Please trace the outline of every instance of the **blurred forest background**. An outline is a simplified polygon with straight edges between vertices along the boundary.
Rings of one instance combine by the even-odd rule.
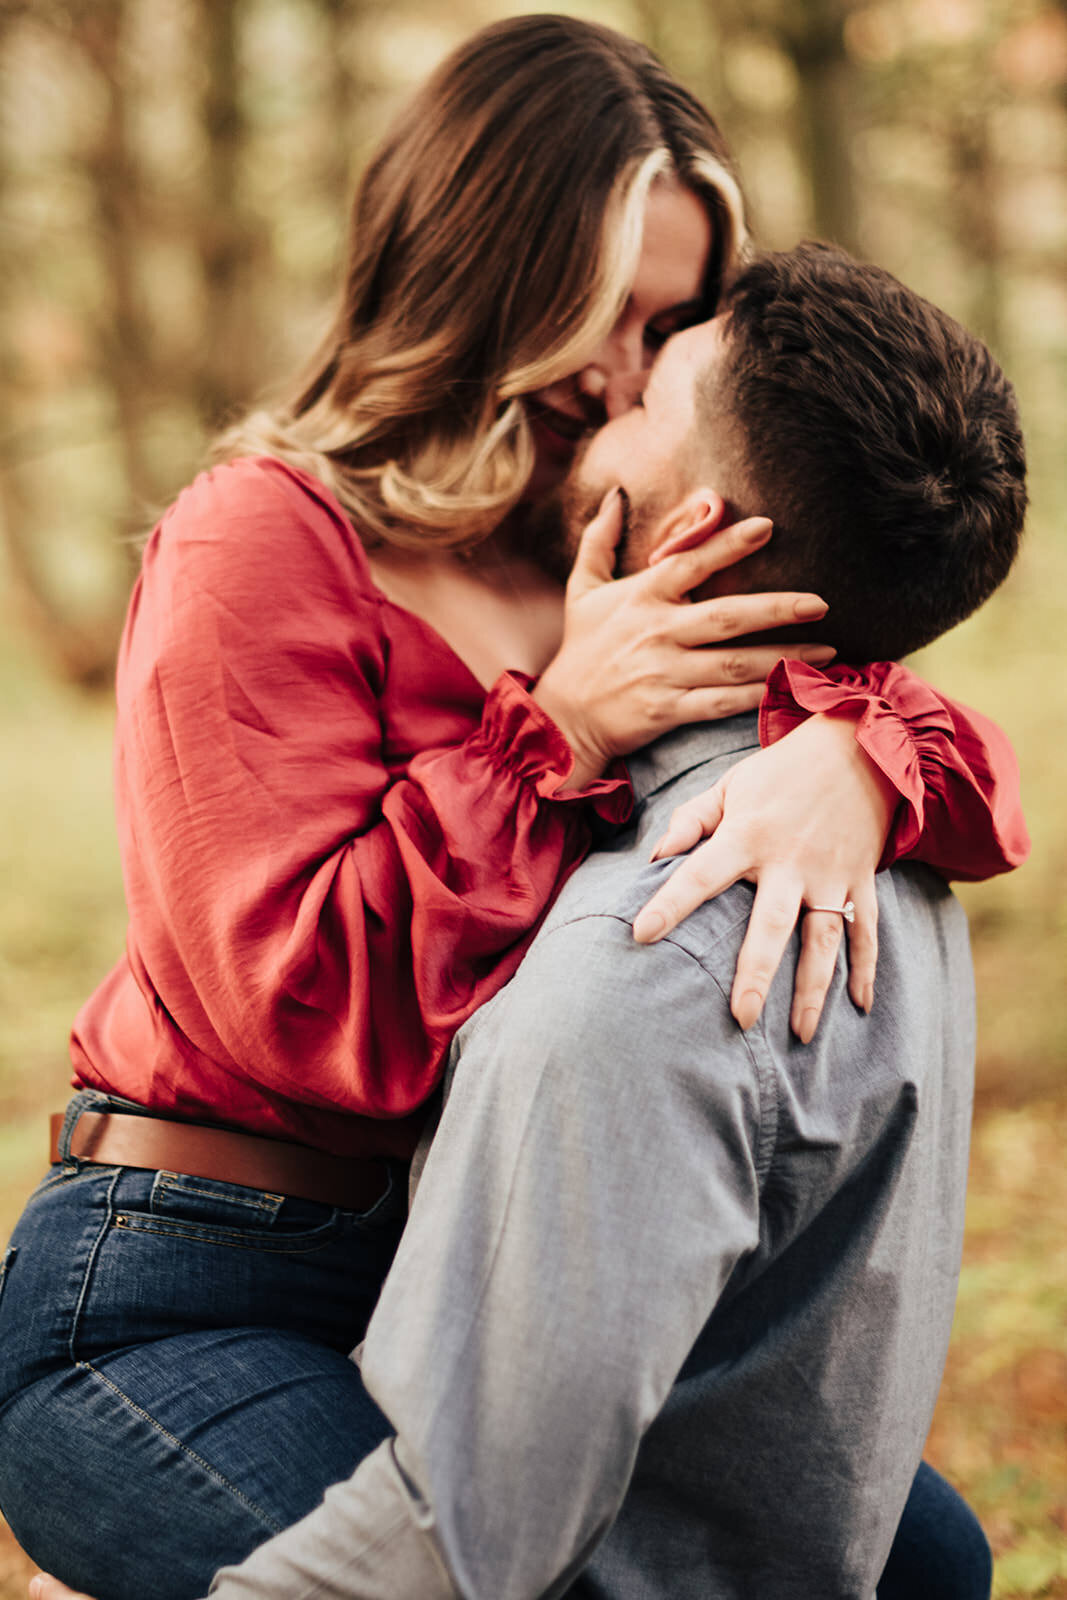
[[[5,1233],[44,1159],[44,1112],[64,1103],[67,1036],[74,1010],[120,951],[124,921],[110,806],[111,673],[139,535],[197,467],[211,430],[304,358],[329,315],[351,181],[397,102],[463,34],[497,17],[532,8],[474,0],[392,0],[0,0],[0,860],[0,1225]],[[1012,580],[986,611],[922,657],[918,667],[942,688],[996,716],[1017,744],[1034,844],[1032,863],[1008,879],[966,890],[981,991],[979,1089],[966,1256],[956,1333],[929,1454],[978,1508],[997,1553],[997,1596],[1067,1596],[1067,1004],[1067,812],[1063,806],[1067,584],[1067,0],[609,0],[555,6],[642,36],[714,110],[741,162],[760,239],[771,246],[826,236],[886,265],[986,336],[1017,383],[1027,428],[1033,492],[1028,544]],[[0,1536],[0,1598],[24,1593],[25,1564]]]

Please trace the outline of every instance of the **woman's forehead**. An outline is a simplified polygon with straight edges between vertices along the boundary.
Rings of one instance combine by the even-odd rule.
[[[705,204],[695,192],[677,180],[662,178],[652,184],[646,202],[642,248],[635,281],[635,292],[660,297],[668,305],[701,299],[712,245],[712,224]]]

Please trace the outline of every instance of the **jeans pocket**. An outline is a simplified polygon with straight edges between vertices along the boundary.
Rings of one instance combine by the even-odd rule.
[[[209,1179],[160,1169],[154,1176],[149,1203],[150,1214],[194,1223],[198,1222],[244,1229],[266,1229],[274,1226],[285,1203],[284,1195],[249,1188],[226,1181]]]
[[[223,1181],[163,1170],[154,1172],[137,1169],[123,1169],[112,1197],[112,1223],[120,1233],[146,1235],[276,1254],[316,1250],[332,1242],[342,1229],[342,1213],[327,1205],[293,1200],[282,1195]]]

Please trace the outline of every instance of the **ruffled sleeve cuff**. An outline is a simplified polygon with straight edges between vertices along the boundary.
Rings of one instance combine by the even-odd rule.
[[[512,670],[499,677],[487,696],[480,729],[473,737],[473,746],[495,766],[532,786],[539,799],[568,804],[587,804],[604,821],[623,824],[632,813],[633,797],[628,771],[622,762],[613,762],[605,776],[581,788],[568,788],[568,779],[573,768],[573,753],[563,733],[529,693],[536,679]]]
[[[794,660],[781,660],[768,679],[759,719],[761,745],[771,744],[815,713],[850,717],[855,721],[857,742],[901,796],[892,821],[880,866],[884,867],[916,851],[926,823],[926,792],[928,783],[944,786],[941,757],[945,740],[953,739],[953,721],[943,702],[926,683],[896,663],[873,663],[860,669],[837,664],[824,671]]]

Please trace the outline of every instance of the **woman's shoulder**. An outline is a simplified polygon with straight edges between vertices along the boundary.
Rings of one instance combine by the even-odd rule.
[[[198,693],[232,662],[262,660],[275,669],[282,658],[304,671],[339,670],[338,662],[377,682],[385,655],[381,597],[371,583],[366,557],[352,524],[332,495],[311,476],[270,458],[243,458],[211,467],[185,488],[152,533],[145,549],[125,628],[120,691],[127,696],[166,667],[172,688],[179,681]],[[287,681],[285,673],[277,673],[279,687]]]
[[[347,581],[373,595],[369,564],[356,528],[331,490],[308,471],[272,456],[247,456],[225,461],[203,471],[181,492],[156,529],[152,540],[172,549],[195,543],[200,560],[238,561],[244,566],[276,563],[275,578],[302,566],[323,564],[344,567]]]

